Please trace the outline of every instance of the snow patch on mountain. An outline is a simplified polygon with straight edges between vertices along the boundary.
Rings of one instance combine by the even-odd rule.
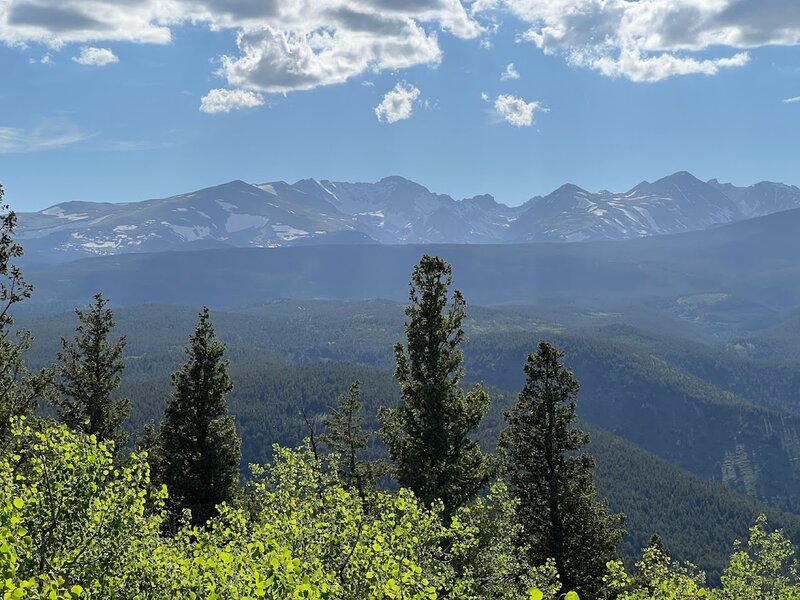
[[[166,225],[182,238],[187,241],[194,241],[207,238],[210,234],[210,227],[194,226],[183,226],[174,224],[164,223]]]
[[[55,206],[42,211],[41,210],[41,214],[49,216],[53,216],[59,219],[64,219],[70,221],[75,221],[84,220],[88,218],[88,214],[83,213],[73,214],[69,214],[64,211],[64,209],[59,206]]]
[[[229,233],[233,233],[249,229],[253,229],[260,228],[266,225],[271,220],[267,217],[263,216],[237,213],[230,213],[225,223],[225,230]]]
[[[280,238],[286,241],[294,240],[301,237],[305,237],[309,235],[309,232],[286,225],[278,225],[273,225],[272,228]]]

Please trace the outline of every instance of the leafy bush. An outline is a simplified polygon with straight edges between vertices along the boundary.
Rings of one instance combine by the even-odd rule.
[[[330,469],[305,446],[295,450],[276,447],[273,465],[254,468],[254,478],[238,506],[220,505],[219,514],[204,527],[191,527],[188,513],[174,537],[162,537],[166,489],[152,489],[145,455],[133,455],[126,466],[114,465],[112,446],[61,426],[16,420],[0,463],[0,588],[3,599],[69,600],[74,598],[156,600],[177,598],[223,600],[251,598],[316,599],[359,598],[425,600],[447,597],[468,599],[540,597],[532,587],[535,582],[553,599],[559,586],[553,567],[530,569],[510,541],[514,503],[503,485],[496,485],[489,496],[459,511],[448,524],[443,523],[441,506],[425,507],[408,490],[373,492],[366,499],[341,484],[334,469]]]

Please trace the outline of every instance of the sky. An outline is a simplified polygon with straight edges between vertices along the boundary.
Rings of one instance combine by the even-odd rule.
[[[123,202],[170,196],[238,179],[254,183],[315,177],[337,181],[374,181],[398,174],[458,199],[488,192],[511,206],[570,182],[591,190],[621,191],[680,170],[745,186],[766,179],[800,186],[800,1],[791,0],[0,0],[0,180],[12,209],[29,212],[69,200]]]

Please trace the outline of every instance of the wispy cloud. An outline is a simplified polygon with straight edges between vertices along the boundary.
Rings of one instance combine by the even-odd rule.
[[[796,97],[787,98],[783,100],[783,103],[787,104],[800,103],[800,96],[796,96]]]
[[[157,150],[172,148],[179,144],[170,140],[163,140],[127,139],[120,139],[118,140],[110,140],[98,142],[97,148],[101,150],[116,152],[131,152]],[[93,143],[93,150],[95,145]]]
[[[48,119],[29,129],[16,127],[0,126],[0,154],[18,154],[61,149],[93,138],[95,134],[90,134],[83,131],[70,121],[62,119]]]
[[[509,63],[501,75],[500,79],[503,81],[510,80],[516,80],[520,78],[520,75],[513,63]]]
[[[44,54],[40,59],[30,58],[28,63],[33,64],[54,65],[55,62],[51,54],[49,52]]]

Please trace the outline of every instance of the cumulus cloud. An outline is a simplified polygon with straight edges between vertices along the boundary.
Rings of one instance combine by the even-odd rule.
[[[710,74],[748,64],[749,49],[770,45],[800,45],[800,9],[796,0],[405,0],[31,0],[0,0],[0,43],[15,45],[38,43],[57,49],[67,44],[98,45],[109,42],[169,44],[176,28],[186,24],[205,26],[214,31],[229,30],[237,32],[237,51],[222,58],[219,73],[231,87],[271,93],[282,93],[340,83],[365,73],[439,64],[443,55],[438,38],[444,33],[491,47],[491,37],[503,23],[516,22],[502,17],[509,12],[527,25],[518,39],[537,45],[544,53],[561,55],[572,65],[635,81],[656,81],[672,76],[696,73]]]
[[[395,87],[385,95],[382,101],[374,110],[375,114],[379,121],[384,121],[388,123],[392,123],[410,118],[413,112],[414,104],[420,96],[420,90],[417,88],[404,82],[398,82]]]
[[[206,96],[201,99],[200,111],[211,114],[218,113],[228,113],[234,110],[257,107],[264,104],[264,100],[261,94],[246,90],[236,89],[235,90],[218,88],[210,90]]]
[[[464,39],[479,39],[485,29],[460,0],[325,0],[162,0],[0,0],[0,41],[7,44],[42,43],[56,48],[71,43],[93,44],[102,41],[123,41],[141,43],[167,43],[171,41],[173,29],[183,24],[204,24],[213,30],[229,29],[237,32],[238,53],[221,58],[219,74],[233,87],[272,93],[283,93],[339,83],[369,71],[395,70],[423,64],[436,65],[442,60],[438,37],[443,32]]]
[[[442,54],[435,34],[426,32],[422,27],[410,20],[386,22],[386,33],[379,35],[343,30],[317,30],[300,34],[265,26],[256,30],[240,32],[237,39],[240,55],[223,57],[220,73],[230,85],[274,93],[284,93],[297,90],[307,90],[320,86],[341,83],[368,70],[403,69],[420,64],[438,64]]]
[[[494,105],[494,109],[498,116],[511,125],[518,127],[528,127],[532,125],[534,121],[534,112],[542,109],[541,105],[537,102],[527,102],[522,98],[511,95],[499,95],[495,100]]]
[[[118,63],[119,59],[110,49],[93,47],[83,47],[79,55],[72,58],[73,61],[79,64],[87,66],[96,66],[100,67]]]
[[[787,104],[800,103],[800,96],[796,96],[798,97],[794,97],[783,99],[783,103]]]
[[[503,0],[507,9],[530,25],[520,39],[532,42],[548,54],[561,54],[574,66],[590,68],[612,77],[625,77],[634,81],[657,81],[677,75],[698,74],[714,75],[722,69],[741,67],[749,62],[749,53],[740,51],[768,45],[800,45],[800,11],[796,0],[640,0],[633,2],[626,0]]]
[[[86,43],[102,41],[124,41],[140,43],[168,43],[171,39],[170,23],[178,23],[177,3],[168,0],[162,3],[157,0],[99,0],[91,2],[76,0],[6,0],[0,4],[0,40],[8,44],[35,42],[58,48],[70,43]]]
[[[508,80],[515,80],[520,78],[520,75],[513,63],[509,63],[501,75],[500,79],[503,81]]]

